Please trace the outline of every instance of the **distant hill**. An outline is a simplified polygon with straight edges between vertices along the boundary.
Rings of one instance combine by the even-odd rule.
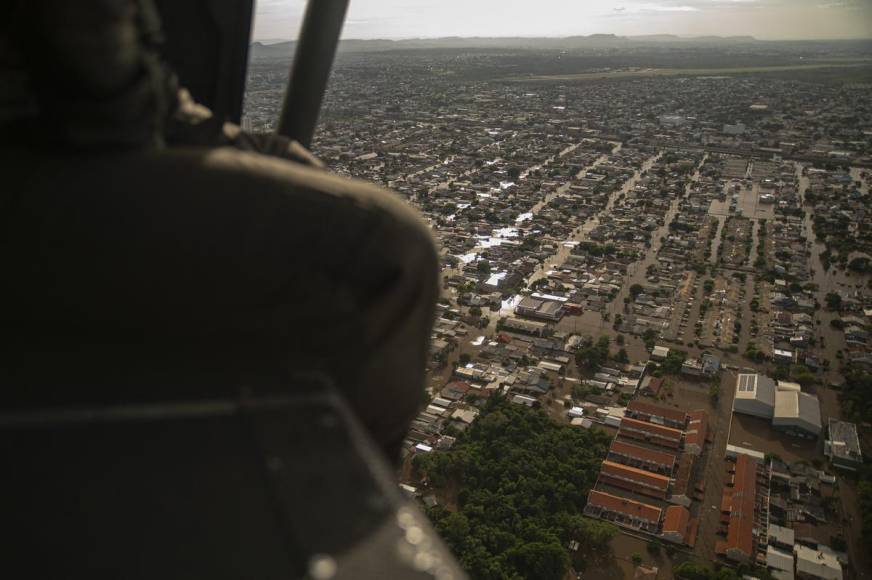
[[[695,44],[743,44],[759,42],[752,36],[740,36],[722,37],[718,36],[686,37],[668,34],[633,36],[619,36],[612,34],[593,34],[586,36],[574,36],[558,38],[538,37],[448,37],[428,39],[411,39],[397,40],[375,39],[345,39],[340,42],[339,52],[370,52],[394,50],[435,49],[517,49],[570,50],[636,46],[673,43],[685,46]],[[258,59],[289,58],[293,51],[295,44],[294,40],[269,44],[256,42],[251,45],[251,56]]]

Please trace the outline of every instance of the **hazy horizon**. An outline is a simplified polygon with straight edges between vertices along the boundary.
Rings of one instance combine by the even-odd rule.
[[[560,0],[539,0],[534,6],[525,0],[477,0],[470,2],[455,0],[351,0],[342,38],[399,40],[456,37],[558,37],[612,34],[619,36],[638,36],[668,34],[684,37],[713,36],[752,36],[759,40],[827,40],[872,38],[872,0],[664,0],[645,2],[607,0],[591,5]],[[261,0],[257,2],[253,36],[254,41],[275,42],[295,39],[305,7],[305,0]]]

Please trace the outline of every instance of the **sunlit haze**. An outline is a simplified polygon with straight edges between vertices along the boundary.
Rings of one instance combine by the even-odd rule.
[[[710,35],[751,35],[761,39],[865,38],[872,36],[872,0],[654,0],[647,2],[604,0],[596,3],[573,0],[416,0],[363,0],[351,2],[344,30],[344,38],[427,38],[451,36],[563,36],[605,33],[623,35],[670,34],[689,36]],[[253,39],[265,41],[293,39],[298,31],[305,4],[305,0],[259,0]]]

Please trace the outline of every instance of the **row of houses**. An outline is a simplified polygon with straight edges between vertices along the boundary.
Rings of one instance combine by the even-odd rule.
[[[844,567],[847,563],[847,556],[810,537],[801,537],[794,528],[777,523],[777,507],[773,503],[772,481],[779,476],[773,464],[768,465],[752,454],[739,453],[728,464],[728,482],[723,491],[721,506],[721,522],[724,539],[716,542],[716,553],[735,563],[753,563],[768,570],[775,580],[791,580],[798,578],[813,580],[842,580]]]
[[[708,417],[704,410],[687,412],[634,399],[626,407],[616,435],[602,464],[596,485],[589,494],[584,513],[589,516],[613,522],[620,526],[654,535],[667,541],[691,546],[695,543],[697,520],[691,517],[690,507],[693,500],[698,498],[698,490],[692,487],[695,464],[704,447],[708,434]]]

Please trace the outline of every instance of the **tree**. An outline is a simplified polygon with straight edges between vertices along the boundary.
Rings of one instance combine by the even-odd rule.
[[[720,386],[716,383],[712,383],[709,388],[709,395],[710,401],[713,406],[716,406],[719,400],[720,392]]]
[[[618,352],[615,357],[615,361],[622,363],[628,363],[629,361],[627,350],[624,348],[620,348]]]
[[[508,180],[515,182],[519,180],[521,172],[520,168],[516,166],[512,166],[507,169]]]
[[[604,335],[600,337],[595,344],[589,337],[584,341],[576,354],[576,363],[581,368],[597,371],[604,362],[608,359],[609,351],[609,337]]]
[[[565,575],[569,565],[569,556],[559,543],[553,542],[535,542],[522,545],[508,552],[506,558],[523,578],[540,578],[544,580],[561,580]]]
[[[638,553],[633,553],[631,557],[631,561],[635,566],[639,566],[641,564],[643,560],[642,556]]]
[[[677,374],[681,372],[682,366],[687,357],[687,352],[675,349],[670,349],[669,353],[666,358],[661,364],[661,368],[667,373],[673,374]]]
[[[630,294],[634,300],[641,294],[643,293],[644,289],[640,284],[637,283],[630,286],[629,290]]]
[[[870,270],[870,259],[867,257],[856,257],[849,262],[847,267],[851,270],[857,272],[866,272]]]
[[[618,530],[609,523],[589,520],[582,515],[587,493],[596,481],[599,466],[606,453],[611,438],[599,429],[581,430],[556,423],[542,411],[510,403],[505,397],[493,396],[483,406],[479,418],[459,436],[450,450],[417,455],[412,463],[419,473],[425,474],[435,489],[456,491],[457,509],[453,513],[441,507],[429,508],[428,515],[471,578],[547,578],[556,580],[564,577],[569,567],[569,555],[564,547],[571,540],[576,540],[587,550],[603,550]]]
[[[653,556],[659,556],[661,549],[661,544],[659,540],[655,538],[647,544],[646,548],[649,554]]]
[[[848,417],[858,422],[872,422],[872,373],[854,369],[846,374],[845,381],[839,396],[843,413]]]
[[[825,297],[825,301],[828,309],[834,311],[840,310],[841,306],[842,299],[840,294],[833,292],[829,292]]]

